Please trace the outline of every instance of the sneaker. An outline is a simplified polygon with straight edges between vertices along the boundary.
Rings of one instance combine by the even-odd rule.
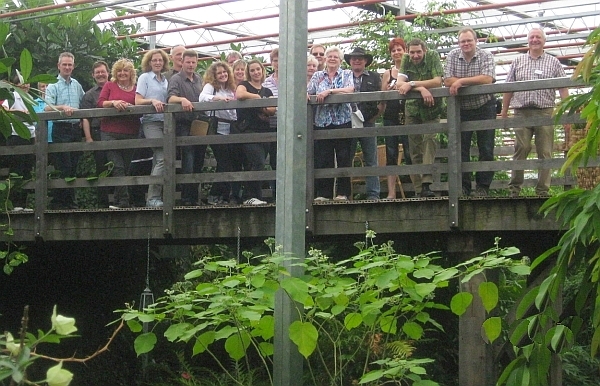
[[[147,201],[146,205],[147,207],[160,208],[164,206],[163,201],[160,199],[154,198],[156,199],[151,199]]]
[[[365,200],[372,201],[378,201],[380,198],[377,196],[369,196],[365,198],[367,199]]]
[[[334,198],[335,201],[346,201],[348,200],[347,196],[343,195],[339,195]]]
[[[17,207],[13,207],[12,212],[21,212],[25,209],[22,207],[15,206]]]
[[[125,203],[121,203],[123,204],[119,204],[109,205],[108,209],[114,210],[121,209],[130,208],[130,205]]]
[[[509,196],[511,198],[518,198],[520,194],[518,191],[510,191]]]
[[[244,201],[243,204],[246,205],[251,205],[255,206],[260,205],[266,205],[267,203],[268,202],[255,198],[251,198],[249,199]]]
[[[549,192],[545,191],[541,192],[538,192],[536,193],[538,197],[542,197],[546,198],[550,197],[550,196]]]
[[[224,203],[223,199],[219,196],[217,196],[209,195],[207,198],[207,203],[210,205],[220,205]]]
[[[30,208],[23,208],[23,212],[27,213],[31,213],[34,212],[34,209]]]
[[[489,191],[485,187],[479,186],[478,186],[475,191],[471,194],[474,197],[488,197],[489,195]]]
[[[436,197],[434,193],[434,192],[431,191],[429,187],[429,184],[423,184],[422,186],[422,190],[420,194],[420,197],[423,198],[427,198]]]
[[[326,202],[330,200],[331,199],[329,199],[325,197],[319,196],[314,199],[314,202],[318,202],[316,203],[322,202]]]

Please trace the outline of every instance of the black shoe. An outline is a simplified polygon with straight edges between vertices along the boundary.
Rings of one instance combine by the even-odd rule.
[[[420,194],[420,197],[423,198],[427,198],[436,197],[434,193],[430,190],[429,185],[430,184],[423,184],[422,186],[422,190]]]

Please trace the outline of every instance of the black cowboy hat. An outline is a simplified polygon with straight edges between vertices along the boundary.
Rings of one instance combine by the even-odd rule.
[[[366,66],[369,66],[373,61],[373,57],[372,55],[367,53],[363,48],[359,47],[355,47],[351,53],[347,54],[344,55],[344,59],[349,65],[350,63],[350,58],[354,56],[355,57],[365,57],[367,61]]]

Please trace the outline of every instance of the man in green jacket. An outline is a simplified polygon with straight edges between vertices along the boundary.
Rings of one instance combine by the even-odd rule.
[[[408,53],[404,55],[396,86],[400,94],[405,95],[411,91],[418,91],[423,99],[410,99],[406,101],[406,109],[405,116],[407,125],[420,124],[439,123],[440,115],[444,107],[442,99],[433,97],[429,89],[442,86],[443,69],[439,55],[436,51],[428,50],[424,42],[420,39],[413,39],[408,44]],[[409,134],[409,141],[410,156],[413,164],[434,164],[436,148],[436,133],[427,133],[425,134]],[[434,193],[430,190],[430,186],[433,181],[432,174],[411,175],[415,191],[421,197],[435,197]]]

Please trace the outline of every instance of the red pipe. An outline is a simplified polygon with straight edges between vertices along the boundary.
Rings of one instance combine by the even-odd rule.
[[[40,12],[48,10],[64,8],[71,6],[86,4],[96,2],[93,0],[79,0],[61,4],[56,4],[45,6],[32,8],[0,14],[0,19],[10,17]]]
[[[157,31],[151,31],[144,33],[128,35],[131,38],[136,38],[168,33],[172,33],[204,28],[216,27],[229,24],[249,22],[250,21],[264,20],[279,17],[279,13],[276,14],[264,15],[238,19],[233,20],[205,23],[194,25]],[[377,3],[381,3],[387,0],[363,0],[350,3],[338,4],[331,6],[320,7],[308,10],[309,13],[313,12],[336,9],[340,8]],[[117,39],[125,39],[127,36],[118,36]],[[137,16],[142,14],[136,14]]]
[[[509,7],[514,6],[532,4],[553,1],[555,0],[521,0],[519,1],[499,4],[489,4],[475,7],[449,10],[442,12],[438,11],[427,14],[422,14],[422,16],[435,16],[445,14],[468,12],[473,12],[483,10]],[[269,34],[257,35],[250,37],[244,37],[213,42],[203,43],[186,46],[189,48],[197,48],[216,45],[234,43],[252,40],[259,40],[278,36],[278,32]],[[315,32],[345,28],[356,26],[366,21],[360,21],[354,22],[322,27],[313,28],[308,30],[308,32]],[[168,32],[180,32],[178,31],[197,28],[196,25],[187,27],[162,31],[154,31],[143,34],[130,35],[132,38],[137,37],[161,34]],[[409,20],[415,18],[420,15],[403,15],[395,17],[396,20]],[[239,22],[236,20],[231,21],[210,23],[202,25],[217,26]],[[384,18],[380,18],[367,21],[370,23],[383,22]],[[118,39],[125,39],[125,36],[119,36]],[[347,3],[354,6],[357,3]]]
[[[226,3],[241,1],[239,0],[217,0],[209,3],[193,4],[191,5],[178,7],[159,10],[143,12],[133,14],[129,14],[117,17],[110,18],[106,19],[97,20],[96,23],[104,23],[124,20],[139,17],[146,17],[153,16],[165,13],[173,12],[204,7],[209,6],[218,5]]]

